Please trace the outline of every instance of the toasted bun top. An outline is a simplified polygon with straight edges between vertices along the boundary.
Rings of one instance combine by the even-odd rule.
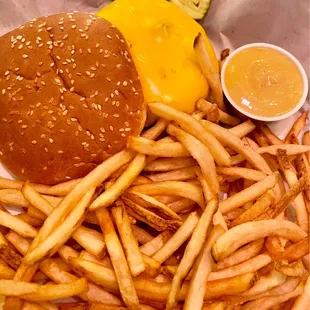
[[[40,18],[32,21],[0,38],[0,159],[11,172],[22,179],[48,184],[54,184],[73,178],[82,177],[104,160],[125,147],[128,136],[139,134],[144,126],[145,118],[145,108],[139,79],[125,40],[120,32],[108,21],[90,14],[76,13],[67,13]]]

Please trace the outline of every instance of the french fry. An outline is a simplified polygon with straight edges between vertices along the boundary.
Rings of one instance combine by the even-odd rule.
[[[55,284],[57,285],[52,284],[40,285],[29,283],[23,285],[35,285],[36,289],[32,292],[16,295],[15,294],[15,290],[13,296],[19,296],[23,299],[34,301],[41,301],[52,300],[71,297],[82,293],[88,291],[88,286],[86,278],[81,278],[76,280],[69,283],[61,284]],[[14,289],[14,283],[11,287]],[[22,281],[18,283],[23,283]]]
[[[199,309],[202,307],[205,294],[205,285],[212,270],[212,264],[214,263],[211,254],[211,249],[214,243],[220,235],[224,233],[225,229],[219,225],[213,228],[205,243],[202,251],[198,257],[192,270],[193,270],[188,290],[183,309],[187,310],[194,309]]]
[[[158,215],[167,219],[177,220],[181,220],[180,216],[178,215],[168,207],[164,204],[158,201],[154,198],[151,196],[137,192],[133,192],[129,193],[126,193],[124,196],[134,202],[147,209],[156,211]]]
[[[27,252],[30,246],[30,242],[25,238],[13,231],[11,231],[6,235],[6,239],[13,245],[16,250],[24,256]]]
[[[84,274],[87,278],[101,286],[108,291],[118,293],[118,288],[117,281],[113,270],[89,261],[77,258],[71,258],[70,261],[75,271],[79,274]],[[219,297],[218,296],[239,294],[249,289],[252,285],[255,278],[255,273],[250,273],[228,279],[208,282],[206,286],[205,299],[211,299]],[[170,290],[170,283],[161,283],[157,282],[152,279],[140,276],[134,279],[133,280],[138,295],[141,299],[165,302]],[[182,288],[179,296],[180,300],[184,300],[188,290],[188,285],[186,282]]]
[[[0,241],[0,258],[12,268],[16,271],[21,263],[22,257],[13,249],[7,244],[9,243],[2,243],[1,239]],[[0,235],[0,239],[4,238],[1,233]]]
[[[298,286],[293,292],[287,293],[284,294],[279,296],[265,297],[257,299],[253,301],[248,302],[247,304],[243,306],[243,309],[248,310],[271,309],[270,308],[272,307],[279,304],[298,296],[302,294],[303,290],[302,286]]]
[[[27,208],[27,213],[29,216],[34,218],[37,219],[44,221],[46,219],[46,215],[43,212],[32,206],[29,206],[28,210]]]
[[[309,236],[307,236],[307,237],[294,244],[293,244],[286,248],[279,258],[279,259],[286,260],[289,262],[293,262],[305,256],[310,252],[309,241]]]
[[[296,173],[294,172],[294,168],[288,159],[286,150],[279,149],[277,152],[277,158],[281,169],[290,187],[297,183],[298,179]],[[308,230],[308,216],[306,208],[304,199],[302,193],[299,193],[294,200],[294,205],[297,217],[297,221],[299,226],[307,232]]]
[[[290,130],[286,136],[284,140],[284,143],[289,143],[291,136],[294,135],[297,137],[301,131],[305,126],[307,120],[308,112],[309,111],[306,111],[300,115],[301,116],[297,118]]]
[[[289,204],[301,193],[304,188],[305,184],[305,178],[303,177],[297,181],[284,195],[276,204],[272,205],[263,213],[256,218],[256,220],[271,219],[275,218],[285,211]]]
[[[225,124],[227,124],[231,126],[235,126],[239,124],[240,123],[240,119],[234,116],[232,116],[221,110],[219,110],[219,121]],[[212,108],[213,104],[203,99],[199,99],[196,103],[196,108],[203,112],[208,112],[208,110]]]
[[[229,224],[230,228],[241,224],[247,222],[254,220],[260,215],[268,209],[270,205],[274,202],[275,197],[274,196],[273,189],[269,190],[264,194],[251,206],[236,218]]]
[[[14,189],[3,189],[1,190],[0,191],[0,203],[4,203],[3,204],[27,208],[31,205],[23,195],[20,190]],[[47,200],[54,206],[58,205],[58,204],[62,199],[63,198],[44,195],[42,196]]]
[[[283,141],[276,136],[270,129],[267,125],[263,124],[261,124],[260,123],[259,128],[269,142],[270,144],[275,145],[279,145],[283,144]]]
[[[153,256],[169,239],[173,234],[171,231],[167,230],[165,230],[156,237],[152,239],[148,242],[142,245],[140,248],[141,253],[142,253],[148,256]]]
[[[36,237],[37,233],[36,229],[20,219],[8,213],[1,210],[0,211],[0,225],[4,226],[13,230],[25,237],[29,237],[32,238]]]
[[[285,220],[262,220],[260,221],[244,223],[235,227],[234,227],[226,232],[217,240],[212,249],[213,255],[216,259],[218,261],[222,260],[243,245],[252,241],[266,237],[270,235],[275,235],[297,242],[306,237],[307,235],[300,227],[292,222]]]
[[[298,260],[294,262],[290,263],[286,262],[288,261],[283,261],[281,260],[275,263],[275,266],[276,270],[287,276],[296,277],[301,277],[305,274],[306,270],[301,259]]]
[[[309,306],[309,302],[310,298],[309,293],[310,295],[310,276],[308,276],[307,280],[303,289],[303,291],[297,298],[297,299],[292,308],[292,310],[300,310],[307,309]]]
[[[131,229],[131,225],[129,221],[126,209],[122,206],[114,206],[111,210],[118,231],[126,256],[129,268],[133,277],[135,277],[144,272],[145,266],[142,255],[138,246],[138,243],[133,234]]]
[[[121,194],[131,185],[133,181],[140,173],[143,169],[145,165],[146,161],[146,155],[138,154],[133,160],[128,167],[123,173],[110,188],[105,191],[97,198],[93,202],[90,207],[90,210],[94,210],[100,207],[107,207],[111,205],[114,201],[118,199]]]
[[[310,151],[310,146],[304,145],[287,144],[283,144],[281,145],[274,145],[263,147],[261,147],[256,151],[260,154],[265,154],[265,153],[276,156],[279,149],[285,150],[287,151],[287,155],[292,156],[290,155],[295,155],[303,153]]]
[[[36,292],[38,288],[38,284],[21,282],[12,280],[5,280],[1,279],[0,282],[0,294],[6,296],[19,296],[30,293]]]
[[[166,260],[185,242],[193,232],[193,231],[199,220],[197,215],[196,212],[192,212],[187,218],[182,225],[168,241],[151,257],[160,263],[162,263]]]
[[[127,147],[137,152],[151,156],[164,157],[188,157],[191,155],[182,144],[178,142],[169,142],[169,143],[158,141],[158,142],[141,137],[135,137],[133,136],[128,139]]]
[[[96,285],[92,283],[88,283],[88,290],[78,295],[80,298],[86,301],[101,303],[106,303],[112,305],[121,305],[122,303],[120,299],[112,294],[108,292]],[[47,259],[40,263],[40,270],[48,277],[56,283],[61,284],[65,283],[69,283],[78,279],[76,276],[69,273],[61,269],[52,259]]]
[[[134,236],[140,244],[144,245],[145,244],[152,240],[154,237],[145,230],[136,225],[132,225],[132,231]]]
[[[217,178],[216,170],[214,160],[209,150],[206,146],[193,136],[187,133],[181,129],[177,127],[170,124],[167,129],[168,133],[176,137],[187,149],[191,154],[193,158],[197,161],[202,171],[204,177],[208,183],[211,189],[214,194],[219,194],[219,184]]]
[[[0,260],[0,279],[13,279],[15,272],[12,268],[10,268],[7,264]]]
[[[230,132],[236,136],[240,138],[244,137],[245,136],[251,132],[256,128],[255,124],[250,120],[248,120],[236,126],[229,129]]]
[[[272,259],[268,254],[264,253],[259,255],[237,265],[232,266],[221,270],[219,271],[215,271],[211,273],[208,279],[210,281],[232,277],[246,273],[250,272],[254,272],[272,262]]]
[[[79,257],[79,253],[72,248],[68,246],[64,245],[65,246],[60,247],[58,251],[59,256],[68,264],[69,264],[69,260],[72,256],[72,258],[76,258]]]
[[[193,200],[197,203],[202,207],[204,206],[202,193],[201,189],[197,186],[186,182],[178,181],[162,181],[164,182],[159,182],[131,187],[128,192],[139,192],[144,194],[148,194],[153,196],[155,195],[159,195],[163,194],[168,195],[176,195]],[[186,191],[183,189],[186,188]]]
[[[250,180],[256,181],[260,181],[264,179],[267,175],[268,174],[263,173],[263,172],[252,169],[245,168],[239,167],[233,167],[229,168],[225,167],[217,167],[216,170],[218,174],[223,175],[234,176],[244,178]]]
[[[37,218],[31,216],[27,213],[21,213],[14,216],[25,222],[31,226],[36,227],[40,227],[42,226],[44,221]]]
[[[83,219],[85,211],[89,205],[94,193],[95,189],[94,187],[93,189],[88,191],[75,208],[61,224],[45,239],[39,239],[43,237],[38,233],[38,238],[33,241],[34,245],[38,241],[39,243],[35,248],[32,244],[30,249],[24,258],[23,263],[32,264],[40,260],[46,256],[51,256],[70,238],[72,234],[77,228],[81,223]]]
[[[163,172],[192,167],[197,165],[197,163],[193,158],[189,157],[183,157],[185,158],[180,157],[182,158],[159,158],[145,166],[144,171],[151,172]]]
[[[45,310],[47,309],[43,307],[38,304],[28,302],[24,302],[22,310]]]
[[[204,193],[207,204],[193,232],[180,263],[177,269],[177,271],[172,281],[170,290],[167,301],[166,309],[172,309],[177,304],[178,300],[178,296],[181,288],[182,282],[185,278],[189,272],[201,250],[205,241],[208,229],[212,222],[212,218],[218,207],[218,199],[215,197],[208,201],[206,200],[212,195],[211,193],[207,194],[204,187]],[[209,187],[208,189],[209,193],[211,190]]]
[[[175,121],[177,123],[190,134],[199,140],[208,147],[210,147],[210,151],[213,156],[215,161],[220,165],[225,166],[230,166],[230,156],[224,148],[214,136],[207,132],[199,122],[189,115],[180,111],[178,111],[173,108],[161,103],[153,102],[148,105],[152,112],[157,115],[171,121]]]
[[[197,172],[199,168],[198,166],[195,166],[191,167],[181,168],[179,169],[166,172],[148,174],[148,178],[152,180],[153,182],[168,181],[184,181],[189,180],[195,178]]]
[[[122,198],[117,201],[116,201],[115,205],[120,206],[126,205],[125,208],[126,208],[128,213],[133,216],[137,219],[147,224],[152,227],[158,231],[162,231],[166,229],[170,226],[170,222],[157,215],[156,213],[149,210],[135,203],[129,199],[125,197]],[[175,220],[173,223],[176,224]]]
[[[104,257],[106,253],[106,248],[102,234],[101,234],[95,230],[86,227],[81,225],[78,228],[72,235],[72,238],[77,241],[80,245],[92,254],[100,258]]]
[[[32,186],[29,182],[25,182],[22,188],[22,193],[32,206],[44,213],[45,215],[49,215],[52,212],[53,208],[48,201],[43,198]]]
[[[173,211],[177,213],[186,213],[191,212],[196,205],[197,204],[193,201],[189,199],[185,198],[182,198],[178,200],[170,203],[167,206]]]
[[[46,194],[54,196],[65,196],[72,191],[75,186],[82,180],[80,179],[73,179],[50,187],[46,190]],[[41,192],[37,190],[40,194]]]
[[[286,276],[275,270],[272,270],[268,275],[260,277],[260,279],[256,282],[254,286],[247,291],[243,292],[240,296],[250,297],[246,300],[256,299],[256,295],[258,295],[266,292],[271,289],[281,285],[287,280],[287,276]]]
[[[139,309],[139,301],[137,296],[136,291],[129,269],[121,244],[116,233],[111,219],[109,213],[109,211],[104,208],[96,210],[96,214],[102,230],[107,248],[109,253],[115,273],[117,281],[124,303],[131,309]]]
[[[218,106],[221,110],[225,112],[226,110],[223,97],[222,86],[221,86],[219,74],[212,65],[211,60],[206,48],[205,43],[203,39],[201,34],[199,33],[195,39],[194,44],[194,51],[198,62],[205,78],[210,86],[212,92],[212,96]]]
[[[219,207],[222,213],[226,213],[245,204],[258,198],[276,185],[278,181],[279,175],[277,172],[268,176],[263,180],[258,182],[236,194],[220,202]]]
[[[217,263],[215,267],[215,271],[223,270],[223,269],[231,267],[242,263],[256,256],[260,252],[264,245],[264,239],[258,239],[242,247],[227,257]]]
[[[306,131],[303,136],[302,141],[303,145],[305,145],[310,146],[310,131]],[[309,164],[310,164],[310,151],[309,151],[305,153]]]

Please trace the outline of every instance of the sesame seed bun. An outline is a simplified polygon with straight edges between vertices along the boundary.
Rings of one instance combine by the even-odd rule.
[[[76,13],[66,13],[36,19],[5,35],[0,37],[0,160],[9,170],[19,178],[46,184],[54,184],[75,178],[82,177],[107,158],[124,148],[129,136],[139,134],[144,126],[146,113],[140,81],[125,40],[120,32],[108,21],[90,14]]]

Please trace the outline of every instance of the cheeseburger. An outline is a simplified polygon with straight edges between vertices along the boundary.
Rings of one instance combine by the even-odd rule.
[[[137,72],[124,37],[117,28],[105,19],[88,14],[78,13],[68,13],[39,18],[14,30],[0,38],[0,47],[0,161],[18,178],[46,184],[54,184],[85,175],[105,159],[124,148],[129,136],[139,134],[144,126],[146,114],[142,90]]]

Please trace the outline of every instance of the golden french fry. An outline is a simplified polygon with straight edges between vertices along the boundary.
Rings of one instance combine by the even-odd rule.
[[[110,188],[105,191],[97,198],[93,202],[90,207],[90,210],[94,210],[100,207],[107,207],[111,205],[114,201],[118,199],[123,192],[130,186],[134,180],[140,173],[143,169],[145,165],[146,161],[146,155],[138,154],[133,160],[128,167],[123,173]]]
[[[217,167],[216,170],[218,174],[223,175],[234,176],[244,178],[250,180],[256,181],[260,181],[264,179],[264,178],[268,175],[263,172],[252,169],[239,167],[228,167],[230,168],[224,167]]]
[[[244,137],[245,136],[251,132],[256,128],[255,124],[250,120],[248,120],[236,126],[229,129],[230,132],[236,136],[240,138]]]
[[[114,228],[113,223],[109,215],[109,211],[104,208],[102,208],[95,211],[102,230],[107,248],[110,256],[115,273],[117,281],[124,303],[131,309],[139,309],[139,301],[137,296],[136,291],[129,269],[122,247]]]
[[[3,261],[0,260],[0,279],[13,279],[14,277],[15,271],[11,268]]]
[[[6,240],[4,241],[7,243],[1,242],[3,241],[2,238],[5,239],[1,233],[0,234],[0,258],[11,267],[15,270],[20,266],[22,258],[13,248],[9,246]]]
[[[283,141],[276,136],[270,129],[267,125],[263,124],[261,124],[260,123],[259,128],[266,138],[270,143],[270,144],[274,145],[283,144]]]
[[[96,285],[92,283],[88,283],[88,290],[78,295],[80,298],[86,301],[94,302],[105,303],[112,305],[121,305],[122,303],[120,299],[112,294],[108,292]],[[78,279],[75,275],[61,269],[52,259],[47,259],[40,263],[40,270],[47,276],[56,283],[61,284],[65,283],[69,283]]]
[[[172,281],[170,290],[167,301],[166,309],[172,309],[177,304],[178,300],[178,296],[181,288],[182,282],[188,274],[204,244],[209,227],[212,223],[212,218],[218,207],[218,200],[216,197],[207,203],[207,204],[193,232],[180,263],[177,269],[177,271]],[[209,195],[205,194],[206,200]]]
[[[307,237],[292,245],[286,248],[279,258],[279,259],[286,260],[289,262],[293,262],[307,255],[310,251],[309,240],[309,236],[307,236]]]
[[[178,142],[164,142],[158,141],[158,142],[141,137],[135,137],[133,136],[128,139],[127,146],[133,150],[140,153],[152,156],[165,157],[183,157],[190,156],[190,154],[182,144]]]
[[[111,292],[118,292],[118,287],[116,278],[113,270],[98,264],[78,258],[72,258],[70,259],[73,269],[79,274],[84,274],[87,278],[101,286],[105,289]],[[239,294],[249,289],[252,285],[255,278],[255,273],[249,273],[243,275],[228,279],[208,282],[206,286],[205,299],[211,299],[223,296]],[[170,290],[170,283],[161,283],[149,278],[141,276],[133,279],[138,296],[143,299],[155,301],[161,301],[166,302],[168,294]],[[180,300],[184,300],[188,290],[188,285],[186,282],[182,288],[179,296]]]
[[[266,153],[272,155],[277,155],[278,150],[280,149],[285,150],[287,151],[287,155],[296,155],[302,153],[304,153],[310,151],[310,146],[305,145],[287,144],[284,144],[280,145],[274,145],[263,147],[261,147],[256,151],[260,154],[264,154]]]
[[[154,182],[167,181],[184,181],[192,179],[194,179],[199,168],[198,166],[193,166],[191,167],[180,168],[180,169],[165,172],[148,174],[147,177]]]
[[[306,272],[306,270],[301,259],[298,260],[294,262],[290,263],[286,262],[288,261],[283,261],[281,260],[275,263],[275,269],[281,273],[287,276],[294,277],[302,277]]]
[[[25,222],[9,213],[0,210],[0,225],[7,227],[15,231],[25,237],[28,237],[33,238],[37,236],[37,232],[36,229]]]
[[[218,106],[221,110],[225,112],[226,110],[224,102],[222,88],[220,80],[219,73],[215,69],[212,64],[209,54],[207,51],[203,38],[200,32],[195,39],[194,44],[194,49],[196,57],[204,76],[208,82],[212,92],[212,96]]]
[[[166,260],[185,242],[193,232],[194,229],[197,224],[199,219],[196,213],[197,212],[192,212],[187,218],[182,225],[168,241],[151,257],[160,263],[162,263]]]
[[[46,215],[43,212],[32,206],[29,206],[27,210],[27,214],[31,217],[44,221],[46,219]]]
[[[58,253],[61,258],[68,264],[69,264],[69,260],[72,256],[72,258],[76,258],[79,257],[79,253],[72,248],[68,246],[64,245],[63,246],[59,248]]]
[[[239,225],[243,223],[248,222],[254,220],[260,215],[268,209],[270,205],[274,202],[275,197],[274,196],[273,189],[272,189],[270,190],[269,190],[264,194],[252,205],[247,209],[243,211],[240,215],[231,222],[229,226],[232,227]]]
[[[260,220],[262,221],[250,222],[244,223],[232,228],[226,232],[217,240],[212,249],[213,251],[213,256],[219,261],[231,254],[240,247],[252,241],[266,237],[270,235],[275,235],[297,242],[306,237],[307,235],[300,227],[292,222],[285,220]]]
[[[258,182],[234,195],[220,202],[219,207],[222,213],[226,213],[237,208],[242,206],[248,202],[252,201],[258,198],[276,185],[279,177],[279,173],[275,173],[268,176],[263,180]]]
[[[14,216],[25,222],[31,226],[36,227],[41,227],[43,224],[44,222],[45,221],[31,216],[30,214],[26,213],[21,213]]]
[[[153,102],[148,105],[153,113],[168,120],[172,120],[176,122],[189,133],[199,140],[208,147],[210,147],[210,151],[213,156],[215,161],[220,165],[230,167],[230,157],[225,149],[213,135],[206,131],[200,123],[200,122],[195,119],[189,115],[183,112],[177,110],[164,104],[156,102]]]
[[[310,131],[306,131],[303,136],[302,141],[303,145],[305,145],[310,146]],[[306,152],[307,159],[309,164],[310,164],[310,151]]]
[[[222,270],[242,263],[256,256],[260,252],[264,245],[264,239],[258,239],[242,247],[227,257],[217,263],[215,267],[215,271]]]
[[[191,154],[193,158],[197,161],[201,169],[202,173],[204,177],[208,183],[211,189],[214,194],[219,194],[219,184],[217,178],[216,170],[214,160],[209,150],[206,146],[193,136],[187,133],[181,129],[173,125],[169,125],[167,129],[168,133],[176,137],[187,149]]]
[[[298,297],[292,308],[292,310],[300,310],[307,309],[309,308],[310,292],[310,276],[308,276],[307,280],[303,289],[303,291]]]
[[[259,255],[237,265],[232,266],[218,271],[211,272],[211,273],[208,279],[210,281],[232,277],[246,273],[251,272],[255,272],[259,269],[267,265],[271,262],[272,262],[272,259],[268,254],[264,253]]]
[[[293,166],[290,162],[287,155],[287,151],[286,150],[278,149],[277,154],[277,158],[281,169],[286,179],[289,186],[291,187],[298,182],[298,179]],[[308,216],[304,199],[302,193],[300,193],[294,200],[294,205],[296,213],[298,225],[304,230],[307,232],[308,230]]]
[[[86,227],[81,225],[78,228],[72,235],[72,238],[75,240],[84,248],[89,252],[94,255],[100,258],[104,257],[106,253],[106,248],[102,234],[101,234],[95,230]]]
[[[89,190],[77,205],[75,208],[68,216],[46,239],[42,240],[42,235],[38,234],[38,238],[34,240],[32,245],[30,249],[24,258],[23,263],[32,264],[40,260],[46,256],[51,256],[70,238],[72,234],[77,228],[81,223],[83,219],[85,211],[89,205],[92,198],[94,194],[95,188]],[[38,243],[37,246],[33,247],[37,240]]]
[[[129,268],[133,277],[137,276],[145,270],[145,266],[142,255],[138,246],[138,243],[133,234],[131,229],[131,225],[129,221],[126,209],[122,206],[114,206],[111,210],[118,231],[126,256]]]
[[[145,230],[135,225],[132,225],[132,230],[133,234],[139,243],[143,245],[147,243],[153,239],[154,237]]]
[[[200,121],[203,126],[209,133],[213,135],[222,143],[230,147],[230,148],[244,156],[247,160],[250,163],[259,170],[268,174],[272,172],[271,171],[268,165],[261,155],[259,154],[251,148],[247,146],[245,146],[242,140],[228,130],[220,126],[205,120]]]
[[[289,293],[286,293],[282,295],[269,297],[264,297],[248,302],[244,307],[243,305],[243,309],[248,310],[252,310],[269,309],[274,306],[282,303],[298,296],[303,293],[303,288],[302,286],[298,286],[295,290]]]
[[[47,309],[43,307],[38,304],[28,302],[24,302],[22,310],[44,310]]]
[[[201,189],[197,186],[186,182],[178,181],[165,181],[161,182],[156,182],[149,184],[147,184],[131,187],[128,192],[139,192],[144,194],[153,195],[159,195],[163,194],[168,195],[175,195],[190,199],[197,203],[203,208],[204,204],[203,201],[203,197]],[[184,190],[186,187],[186,191]]]
[[[3,189],[14,189],[21,190],[23,185],[24,185],[24,181],[14,180],[9,179],[1,177],[0,178],[0,188]],[[32,184],[33,187],[38,191],[41,193],[42,193],[46,194],[50,186],[45,185],[41,184]]]
[[[169,239],[173,234],[171,231],[167,230],[164,231],[156,237],[151,239],[150,241],[144,244],[140,247],[140,251],[144,254],[148,256],[153,256],[159,249],[163,247],[163,246]]]
[[[301,131],[305,126],[307,120],[308,112],[310,111],[306,111],[299,116],[296,120],[288,133],[285,138],[284,143],[289,143],[291,136],[294,135],[297,137]]]
[[[28,208],[31,205],[23,195],[20,190],[14,189],[3,189],[1,190],[0,191],[0,203],[15,206]],[[42,196],[47,200],[54,206],[58,205],[58,204],[62,199],[63,198],[44,195]]]
[[[187,310],[194,309],[199,309],[202,307],[205,294],[205,285],[212,270],[212,266],[214,262],[211,255],[211,249],[214,243],[218,238],[221,235],[225,232],[225,229],[219,225],[214,226],[210,234],[205,242],[203,249],[198,257],[192,270],[193,270],[188,290],[183,309]]]
[[[145,166],[144,171],[151,172],[163,172],[175,170],[185,168],[192,167],[197,165],[197,163],[193,158],[189,157],[183,157],[185,158],[180,157],[182,158],[159,158]]]
[[[158,215],[167,219],[177,220],[181,220],[180,216],[178,215],[168,207],[164,204],[158,201],[154,198],[151,196],[137,192],[132,192],[130,193],[126,193],[124,196],[132,201],[145,208],[150,210],[154,210]]]
[[[240,119],[234,116],[232,116],[221,110],[219,110],[219,121],[225,124],[232,125],[230,126],[235,126],[239,124],[240,123]],[[196,106],[200,111],[205,112],[212,108],[213,104],[204,99],[200,99],[196,102]]]
[[[53,210],[53,206],[36,191],[29,182],[25,182],[22,188],[22,193],[32,206],[44,213],[45,215],[49,215],[52,211]]]
[[[82,179],[73,179],[50,187],[46,190],[46,194],[54,196],[65,196],[70,193],[73,189],[81,180]],[[41,192],[37,190],[40,194]]]
[[[177,213],[186,213],[191,212],[196,205],[197,204],[193,201],[189,199],[185,198],[182,198],[176,201],[172,202],[171,202],[167,205],[171,210]]]

